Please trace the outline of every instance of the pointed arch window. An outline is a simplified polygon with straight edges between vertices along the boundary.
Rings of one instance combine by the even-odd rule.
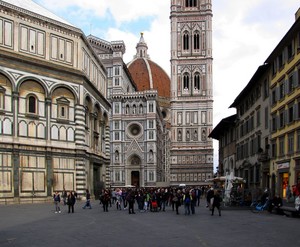
[[[186,72],[183,76],[183,89],[185,90],[189,90],[189,85],[190,81],[189,83],[190,78],[189,80],[189,74],[187,73]]]
[[[196,90],[200,90],[200,74],[198,73],[197,72],[194,76],[194,89]]]
[[[183,50],[189,50],[189,35],[186,31],[183,35]]]
[[[194,34],[194,50],[199,50],[200,48],[200,35],[198,32]]]

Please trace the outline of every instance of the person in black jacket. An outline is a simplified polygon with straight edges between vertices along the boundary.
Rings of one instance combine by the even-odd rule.
[[[218,190],[214,190],[213,198],[212,207],[212,211],[211,215],[213,216],[214,214],[214,210],[216,206],[217,210],[218,208],[219,216],[221,216],[221,211],[220,207],[221,205],[221,201],[222,201],[219,193]]]
[[[74,205],[76,200],[74,195],[72,191],[70,191],[67,198],[68,212],[69,214],[72,209],[72,213],[74,213]]]
[[[134,190],[133,192],[132,190],[128,192],[126,199],[128,201],[129,207],[129,214],[135,214],[134,209],[135,195]]]

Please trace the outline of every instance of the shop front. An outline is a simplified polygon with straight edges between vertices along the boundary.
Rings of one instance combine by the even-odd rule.
[[[282,163],[278,164],[277,168],[278,174],[278,185],[277,190],[280,197],[285,198],[286,198],[286,193],[288,185],[291,185],[289,184],[290,174],[290,162],[284,162],[286,163]]]

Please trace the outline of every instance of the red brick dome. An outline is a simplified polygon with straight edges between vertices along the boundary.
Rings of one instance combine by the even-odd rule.
[[[137,87],[138,91],[141,91],[155,89],[158,91],[158,97],[170,98],[170,79],[167,73],[157,64],[150,59],[147,53],[147,49],[148,49],[147,45],[144,40],[142,33],[140,40],[136,47],[137,51],[137,54],[133,60],[128,64],[128,68],[131,75]]]

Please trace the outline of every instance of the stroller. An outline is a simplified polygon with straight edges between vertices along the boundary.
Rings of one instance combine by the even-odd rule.
[[[154,212],[158,212],[158,204],[156,200],[153,200],[151,203],[151,208],[152,206],[151,211]]]

